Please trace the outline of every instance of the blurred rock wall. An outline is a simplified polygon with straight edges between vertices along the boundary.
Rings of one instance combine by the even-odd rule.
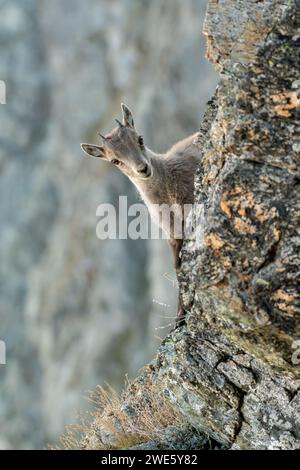
[[[65,424],[75,419],[77,410],[85,405],[82,399],[85,391],[106,380],[116,387],[121,386],[125,372],[132,376],[142,364],[148,361],[167,330],[154,329],[171,321],[168,317],[175,314],[176,292],[165,273],[174,278],[170,254],[164,241],[98,240],[95,235],[97,206],[101,203],[117,203],[119,194],[127,194],[132,202],[138,198],[133,187],[120,173],[105,163],[83,158],[79,145],[83,141],[97,141],[97,130],[108,131],[120,113],[120,101],[124,101],[134,110],[137,126],[151,148],[159,152],[197,128],[205,102],[214,91],[217,77],[204,58],[204,38],[200,35],[206,6],[206,0],[50,0],[0,0],[0,77],[7,85],[7,105],[0,105],[0,251],[0,337],[7,345],[7,364],[0,366],[0,448],[40,448],[55,440]],[[158,301],[171,306],[164,308]]]

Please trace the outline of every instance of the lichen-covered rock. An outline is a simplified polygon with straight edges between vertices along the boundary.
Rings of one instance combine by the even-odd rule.
[[[155,377],[165,383],[165,392],[180,409],[188,421],[221,443],[233,449],[300,449],[300,384],[299,349],[300,324],[299,195],[299,132],[300,118],[299,45],[300,10],[298,0],[254,2],[247,0],[221,2],[209,0],[205,29],[208,42],[208,57],[220,72],[221,80],[215,96],[209,103],[199,134],[198,144],[203,156],[195,181],[195,207],[190,219],[196,221],[196,229],[184,244],[182,252],[182,268],[179,278],[180,295],[187,314],[186,324],[169,335],[162,344],[154,367]]]
[[[0,366],[0,448],[39,448],[55,440],[66,424],[74,420],[86,391],[105,381],[116,387],[123,385],[124,373],[135,374],[138,368],[151,358],[159,342],[154,337],[155,327],[168,322],[162,316],[171,315],[152,299],[177,307],[172,284],[163,275],[173,267],[165,241],[127,240],[99,241],[96,237],[96,207],[101,203],[117,204],[119,195],[129,195],[129,202],[137,202],[136,190],[120,173],[105,164],[83,158],[79,142],[98,140],[97,132],[109,130],[120,111],[120,102],[124,101],[134,109],[137,125],[151,147],[161,152],[177,139],[194,132],[204,103],[213,91],[216,77],[204,59],[204,40],[200,43],[200,30],[207,0],[173,0],[166,5],[160,0],[143,1],[79,0],[0,0],[0,79],[7,83],[7,104],[0,107],[0,189],[1,193],[0,224],[1,261],[0,266],[0,337],[7,345],[7,366]]]

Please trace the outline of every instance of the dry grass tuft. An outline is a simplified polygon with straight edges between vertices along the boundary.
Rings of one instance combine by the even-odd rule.
[[[109,386],[103,387],[98,386],[88,399],[93,403],[94,409],[88,416],[81,416],[80,424],[68,426],[65,433],[61,438],[63,449],[80,449],[101,450],[126,449],[145,442],[152,441],[163,443],[165,438],[165,431],[169,427],[181,429],[184,425],[184,418],[173,406],[164,394],[162,384],[148,380],[142,383],[137,381],[127,384],[126,388],[121,396]]]

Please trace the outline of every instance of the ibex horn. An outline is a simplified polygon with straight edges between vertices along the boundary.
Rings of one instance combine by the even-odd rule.
[[[98,133],[98,134],[103,141],[105,142],[107,140],[105,136],[104,136],[100,133]]]
[[[116,122],[120,128],[123,127],[124,127],[122,123],[117,119],[115,119]]]

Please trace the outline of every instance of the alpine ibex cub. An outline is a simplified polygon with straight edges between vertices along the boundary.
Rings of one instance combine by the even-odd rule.
[[[103,145],[81,144],[82,148],[87,155],[104,159],[115,165],[134,183],[142,197],[152,217],[167,234],[169,243],[173,252],[176,271],[180,268],[181,261],[180,254],[185,219],[187,214],[183,206],[193,204],[194,174],[200,160],[199,150],[194,143],[197,133],[177,143],[166,154],[159,154],[155,153],[145,146],[143,137],[136,132],[132,113],[126,105],[122,104],[123,122],[116,120],[118,126],[105,136],[100,135],[103,141]],[[166,218],[160,209],[159,213],[157,207],[163,205],[167,207],[175,206],[180,209],[170,212]],[[177,236],[176,226],[181,225],[181,235]]]

